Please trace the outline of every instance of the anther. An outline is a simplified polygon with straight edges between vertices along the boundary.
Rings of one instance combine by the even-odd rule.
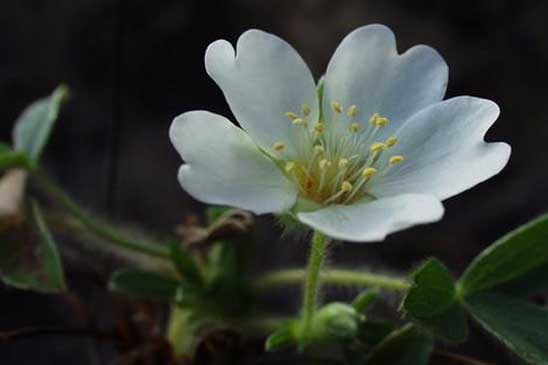
[[[315,132],[319,133],[320,134],[324,132],[325,130],[325,124],[321,122],[318,122],[314,127]]]
[[[369,150],[374,153],[380,152],[386,149],[387,145],[385,143],[381,142],[375,142],[370,146]]]
[[[342,106],[339,102],[333,101],[330,104],[331,107],[334,112],[339,114],[342,113],[343,110]]]
[[[345,168],[348,165],[349,161],[349,160],[345,158],[341,158],[338,162],[338,167],[341,169]]]
[[[385,143],[388,148],[395,146],[398,142],[398,138],[394,136],[390,137],[385,141]]]
[[[354,118],[356,117],[358,113],[358,109],[356,105],[351,105],[347,110],[347,114],[349,117]]]
[[[306,118],[309,114],[310,116],[311,111],[311,107],[309,105],[305,104],[303,104],[302,107],[302,113]]]
[[[349,192],[352,191],[353,187],[353,186],[350,182],[346,181],[343,181],[341,185],[341,191],[345,192]]]
[[[352,133],[358,133],[361,129],[361,125],[358,123],[355,122],[351,124],[349,128]]]
[[[375,121],[375,125],[380,127],[387,126],[385,125],[389,124],[389,119],[385,117],[379,117],[381,116],[377,117]]]
[[[324,169],[327,167],[328,167],[332,164],[331,163],[330,161],[326,159],[323,159],[319,161],[319,168],[323,170]]]
[[[399,164],[405,161],[405,158],[403,156],[399,155],[394,155],[389,158],[389,163],[390,165],[394,165]]]
[[[372,177],[377,173],[377,169],[370,167],[366,167],[362,172],[362,176],[366,179],[368,179]]]
[[[295,125],[306,125],[306,121],[302,118],[296,118],[292,120],[292,123]]]
[[[323,146],[319,145],[317,145],[313,147],[314,154],[323,154],[325,150]]]
[[[380,115],[377,113],[375,113],[370,117],[369,122],[371,124],[376,124],[376,121],[378,117],[379,119]]]
[[[295,166],[295,162],[291,161],[290,161],[285,164],[285,171],[288,172],[292,171],[293,170]]]
[[[290,112],[286,112],[285,115],[288,119],[292,121],[298,118],[298,115],[296,113]]]
[[[281,151],[285,148],[285,144],[282,142],[275,142],[272,147],[275,151]]]

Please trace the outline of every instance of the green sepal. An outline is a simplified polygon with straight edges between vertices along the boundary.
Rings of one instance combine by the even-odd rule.
[[[116,290],[135,297],[152,298],[166,301],[170,301],[175,299],[180,283],[177,279],[153,272],[135,269],[122,269],[113,273],[110,279],[109,286],[112,290]]]
[[[365,312],[377,299],[379,295],[379,290],[375,288],[371,289],[367,289],[363,291],[352,301],[352,305],[356,312],[361,313]]]
[[[297,345],[297,339],[295,334],[296,330],[296,321],[290,321],[277,330],[275,332],[268,336],[265,342],[265,351],[270,352],[282,350],[287,348],[292,347]]]
[[[185,251],[181,248],[177,242],[172,242],[170,245],[170,255],[174,265],[182,277],[182,281],[188,285],[192,286],[201,287],[203,284],[203,278],[200,270],[193,258]]]

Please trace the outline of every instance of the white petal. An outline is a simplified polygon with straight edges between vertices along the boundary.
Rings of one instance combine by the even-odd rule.
[[[450,99],[431,106],[417,114],[404,124],[396,134],[401,142],[391,150],[391,154],[400,154],[406,157],[405,162],[392,168],[388,174],[381,180],[374,181],[371,192],[377,196],[386,196],[405,193],[417,193],[432,194],[442,200],[468,189],[500,172],[509,159],[511,148],[505,143],[484,143],[484,135],[499,115],[499,107],[493,102],[485,99],[463,96]]]
[[[219,40],[211,44],[206,51],[205,60],[207,72],[222,90],[234,115],[244,130],[265,150],[274,153],[271,148],[274,143],[283,142],[287,146],[283,153],[291,157],[295,151],[293,145],[297,127],[292,125],[285,115],[286,112],[300,113],[303,104],[310,106],[312,110],[310,117],[314,122],[318,115],[318,103],[314,80],[307,66],[302,59],[290,45],[276,36],[257,30],[249,30],[239,37],[235,51],[230,43],[224,40]]]
[[[275,164],[256,147],[246,133],[222,116],[204,111],[190,111],[175,118],[170,129],[170,139],[181,156],[187,163],[180,168],[178,177],[183,188],[195,198],[207,203],[233,206],[253,211],[258,214],[270,212],[280,212],[288,209],[294,204],[296,197],[296,187],[288,181]]]
[[[383,198],[369,202],[346,206],[333,206],[307,213],[298,213],[297,216],[300,221],[325,234],[336,239],[359,242],[381,241],[389,234],[415,225],[438,221],[443,216],[443,207],[438,199],[430,195],[410,194],[405,194],[386,198]]]
[[[348,35],[338,47],[328,66],[325,78],[324,100],[323,104],[326,115],[331,115],[331,111],[326,109],[331,101],[338,101],[344,106],[356,105],[359,109],[358,120],[365,124],[373,113],[378,113],[390,119],[390,124],[382,129],[378,135],[379,138],[385,138],[390,135],[406,120],[416,112],[431,104],[442,100],[445,93],[448,79],[448,68],[442,57],[433,48],[423,45],[416,46],[399,55],[397,51],[395,37],[390,29],[382,25],[375,24],[359,28]]]

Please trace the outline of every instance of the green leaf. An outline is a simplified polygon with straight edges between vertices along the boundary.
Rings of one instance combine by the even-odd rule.
[[[479,293],[465,299],[465,305],[475,320],[479,322],[485,329],[502,342],[510,349],[525,360],[532,364],[548,364],[548,340],[547,336],[548,326],[548,311],[525,301],[508,297],[504,295],[493,293]]]
[[[430,330],[437,336],[453,342],[460,342],[466,339],[468,331],[466,314],[456,299],[456,293],[454,280],[447,269],[442,263],[435,259],[430,259],[418,268],[412,275],[413,283],[402,303],[402,307],[405,317]]]
[[[265,344],[265,350],[268,352],[278,351],[296,345],[297,340],[295,334],[295,321],[290,321],[292,322],[287,323],[267,337]]]
[[[357,338],[364,344],[371,347],[375,346],[382,342],[390,333],[396,330],[397,326],[390,322],[374,321],[368,320],[360,323],[358,331]]]
[[[189,285],[194,286],[201,286],[203,283],[203,279],[200,270],[191,256],[181,248],[177,242],[172,242],[170,246],[170,251],[171,257],[175,266],[181,275],[183,281]]]
[[[46,224],[41,211],[37,203],[33,202],[27,210],[28,220],[3,232],[0,237],[0,271],[3,282],[14,287],[46,293],[53,293],[66,290],[66,286],[60,257],[57,246]]]
[[[133,269],[125,269],[114,272],[110,280],[110,286],[113,290],[117,290],[133,296],[141,297],[154,298],[168,301],[174,299],[180,284],[176,279],[152,272]]]
[[[548,264],[543,264],[543,265],[514,280],[500,286],[496,290],[513,297],[527,297],[531,295],[546,292],[548,291]]]
[[[15,150],[25,152],[29,156],[32,161],[38,161],[43,150],[48,140],[56,120],[58,116],[61,104],[66,98],[68,94],[68,90],[66,86],[60,86],[49,96],[39,100],[30,105],[22,114],[16,122],[14,130],[14,146]]]
[[[430,356],[433,349],[433,339],[427,335],[420,332],[417,328],[410,324],[392,332],[379,344],[372,350],[366,362],[367,365],[428,365]]]
[[[0,152],[0,170],[4,170],[18,167],[22,168],[26,168],[30,166],[30,164],[27,155],[22,152],[8,151],[6,152]]]
[[[379,294],[379,289],[367,289],[363,291],[353,300],[352,305],[358,313],[362,313],[366,311],[377,299]]]
[[[459,284],[462,296],[466,296],[478,292],[487,290],[516,279],[548,261],[548,213],[520,227],[501,238],[477,256],[464,273]]]

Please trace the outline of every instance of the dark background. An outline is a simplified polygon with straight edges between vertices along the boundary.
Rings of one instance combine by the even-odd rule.
[[[510,142],[513,152],[509,164],[501,174],[477,187],[445,202],[446,214],[442,222],[397,233],[381,244],[340,244],[331,252],[331,263],[407,271],[426,256],[437,256],[458,275],[474,255],[500,235],[547,210],[548,104],[546,96],[548,70],[547,1],[343,1],[321,0],[263,1],[241,0],[226,1],[142,0],[2,0],[0,12],[0,140],[9,141],[13,121],[28,103],[51,92],[62,81],[71,87],[72,99],[64,110],[45,157],[46,167],[83,205],[106,216],[165,235],[187,214],[203,208],[184,193],[176,181],[176,171],[180,162],[166,135],[172,118],[185,111],[200,108],[231,116],[222,94],[204,70],[203,57],[207,44],[222,37],[233,42],[248,28],[258,28],[277,34],[291,43],[307,61],[316,77],[321,76],[335,47],[348,32],[362,25],[378,22],[390,26],[396,34],[400,52],[418,43],[430,44],[442,54],[451,68],[447,97],[466,94],[489,98],[500,104],[502,115],[488,134],[487,140]],[[3,287],[0,293],[0,330],[28,325],[72,323],[66,298],[30,294]],[[1,364],[64,364],[87,364],[88,350],[83,341],[59,337],[0,344]],[[305,243],[288,238],[278,239],[280,230],[270,217],[259,218],[260,250],[255,250],[254,266],[258,268],[304,265]],[[116,307],[106,302],[98,285],[89,284],[90,273],[67,262],[69,284],[93,307],[93,316],[105,321],[114,316]],[[476,330],[467,345],[452,349],[497,364],[510,364],[510,358],[502,347]],[[286,297],[295,297],[299,292],[287,292]]]

